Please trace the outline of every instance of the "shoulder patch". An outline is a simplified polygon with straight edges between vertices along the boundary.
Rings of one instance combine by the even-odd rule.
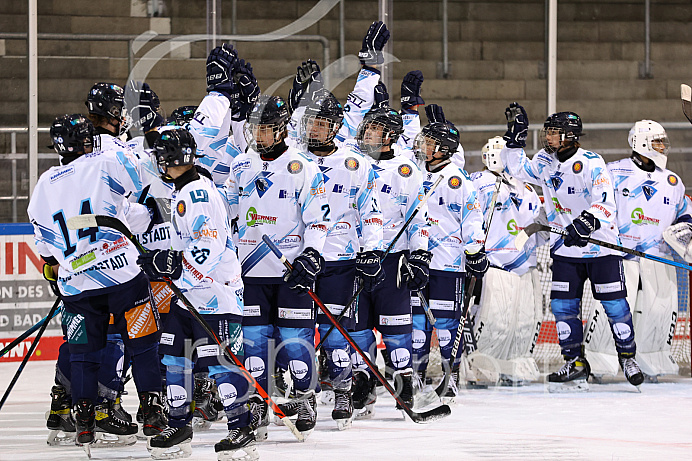
[[[462,182],[460,177],[458,176],[453,176],[449,178],[448,182],[448,186],[452,189],[459,189],[461,186]]]
[[[184,216],[186,212],[186,205],[184,201],[185,200],[181,200],[177,203],[176,208],[177,212],[180,217]]]
[[[194,203],[205,202],[209,202],[209,199],[207,191],[202,189],[195,189],[197,190],[190,191],[190,196],[193,204]]]
[[[348,157],[344,162],[344,164],[347,170],[351,171],[355,171],[359,168],[359,164],[358,160],[352,157]]]
[[[667,179],[668,183],[672,186],[676,186],[678,183],[678,177],[673,174],[669,174]]]
[[[398,173],[403,177],[410,177],[413,172],[412,168],[408,165],[404,164],[401,164],[398,168]]]
[[[303,168],[303,163],[297,160],[292,160],[294,161],[289,162],[287,166],[287,170],[292,174],[297,174],[301,172]]]
[[[583,163],[580,161],[575,161],[573,165],[572,164],[572,169],[573,173],[578,174],[582,172],[583,168]]]

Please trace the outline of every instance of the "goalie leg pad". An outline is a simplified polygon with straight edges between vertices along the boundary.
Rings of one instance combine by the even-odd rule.
[[[509,350],[513,341],[514,328],[518,298],[517,294],[522,290],[520,277],[512,273],[491,267],[483,278],[483,289],[476,318],[476,332],[478,351],[499,359],[508,359]]]

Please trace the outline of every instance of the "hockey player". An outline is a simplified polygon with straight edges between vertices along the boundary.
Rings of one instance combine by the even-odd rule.
[[[126,114],[124,89],[118,85],[112,83],[100,82],[93,85],[88,94],[85,103],[88,110],[88,116],[95,128],[98,135],[94,144],[94,150],[125,150],[130,148],[119,138],[128,130],[129,118]]]
[[[125,219],[124,195],[141,191],[141,180],[128,151],[91,151],[96,133],[90,121],[79,114],[60,116],[51,126],[51,136],[54,147],[61,156],[61,166],[50,168],[39,180],[27,210],[35,229],[35,240],[39,253],[48,264],[43,271],[58,284],[65,307],[63,318],[70,354],[71,395],[74,404],[77,436],[75,442],[80,445],[93,443],[95,426],[107,432],[130,436],[137,432],[137,426],[118,419],[109,405],[97,405],[98,389],[97,379],[111,314],[114,320],[114,326],[131,352],[135,382],[143,405],[146,436],[158,433],[164,424],[160,400],[161,378],[158,368],[158,343],[157,316],[152,307],[147,279],[135,264],[137,250],[123,235],[108,229],[89,228],[76,231],[68,230],[66,221],[74,215],[95,213]],[[84,178],[100,178],[85,183]]]
[[[188,129],[188,127],[195,113],[197,112],[198,106],[181,106],[176,108],[166,120],[165,125],[170,126],[175,126]]]
[[[542,137],[544,148],[528,161],[524,150],[529,118],[521,105],[513,103],[507,108],[508,130],[504,136],[507,144],[500,155],[511,176],[542,186],[545,198],[547,217],[552,226],[564,229],[567,234],[564,238],[551,233],[551,254],[553,261],[551,308],[555,316],[559,342],[566,363],[560,370],[548,376],[549,388],[558,390],[569,387],[578,390],[588,389],[587,380],[590,370],[583,351],[583,326],[579,315],[583,284],[587,278],[591,280],[594,298],[600,301],[608,316],[621,366],[630,384],[640,385],[644,378],[635,359],[636,348],[632,318],[627,300],[621,256],[614,251],[588,243],[589,236],[618,245],[614,191],[609,173],[601,156],[581,148],[579,142],[582,131],[582,122],[577,114],[570,112],[553,113],[545,122]]]
[[[400,397],[409,405],[413,405],[412,316],[409,290],[420,290],[427,284],[431,254],[428,250],[428,225],[426,221],[427,207],[424,205],[382,263],[382,267],[388,277],[370,292],[362,292],[359,298],[355,333],[351,335],[364,351],[374,358],[375,348],[375,337],[372,329],[376,328],[381,334],[394,369],[393,373]],[[424,196],[422,173],[416,164],[401,154],[396,142],[403,131],[403,123],[400,113],[388,108],[373,108],[367,113],[358,129],[357,141],[362,152],[370,158],[376,175],[376,181],[383,218],[383,244],[387,247]],[[372,416],[376,395],[374,391],[376,380],[359,357],[354,356],[354,385],[353,396],[355,409],[363,409],[362,416]],[[405,262],[411,270],[402,273]]]
[[[153,145],[154,153],[163,180],[176,186],[171,201],[173,226],[172,249],[151,251],[140,256],[137,261],[152,279],[168,278],[180,288],[222,341],[242,360],[243,342],[241,325],[243,306],[243,287],[224,198],[211,180],[199,175],[194,165],[196,146],[193,136],[183,128],[163,132]],[[229,435],[214,446],[220,461],[243,455],[245,459],[258,459],[247,401],[248,382],[241,373],[224,359],[222,353],[203,328],[180,301],[174,302],[161,339],[161,351],[165,365],[169,407],[169,427],[149,441],[153,459],[162,459],[190,454],[192,410],[190,406],[193,392],[190,383],[186,381],[195,363],[208,369],[210,377],[216,381],[228,420]],[[194,350],[190,356],[185,353],[185,343],[189,338],[194,342]]]
[[[478,200],[478,194],[467,173],[452,163],[451,158],[459,145],[459,133],[452,123],[445,122],[443,115],[440,121],[427,124],[413,141],[417,159],[425,165],[423,188],[428,189],[442,176],[443,180],[428,200],[428,220],[430,232],[428,250],[432,255],[428,284],[420,290],[434,315],[442,360],[449,363],[462,309],[464,279],[467,274],[482,278],[489,266],[484,247],[483,218]],[[412,295],[413,315],[413,349],[414,363],[423,383],[425,379],[433,327],[426,317],[418,297]],[[451,399],[457,395],[458,365],[457,358],[445,396]]]
[[[499,155],[507,142],[500,136],[489,139],[482,149],[482,160],[486,168],[470,175],[479,195],[479,202],[485,218],[487,234],[485,246],[491,268],[482,280],[482,288],[477,284],[480,293],[474,322],[478,351],[489,363],[475,359],[477,354],[471,354],[469,358],[476,369],[487,376],[499,372],[502,385],[519,385],[539,378],[539,370],[531,354],[542,322],[542,298],[539,274],[536,268],[536,240],[539,236],[534,234],[522,249],[517,250],[513,241],[519,232],[538,218],[541,204],[537,194],[532,187],[506,174]],[[497,195],[493,203],[493,198],[497,190]]]
[[[629,133],[628,139],[632,152],[631,157],[609,163],[607,167],[613,179],[617,209],[617,221],[622,245],[645,253],[668,258],[672,257],[670,249],[664,242],[664,237],[677,229],[688,230],[692,221],[688,201],[685,196],[685,188],[679,177],[666,168],[667,155],[670,145],[665,131],[659,123],[651,120],[642,120],[635,123]],[[678,367],[670,354],[670,338],[675,329],[678,309],[676,272],[674,267],[627,255],[623,264],[629,304],[633,309],[633,323],[638,345],[637,360],[644,374],[655,380],[658,375],[678,373]],[[596,304],[596,311],[589,321],[585,346],[590,361],[592,375],[617,374],[618,364],[612,341],[608,334],[602,308]],[[680,251],[680,247],[673,246],[673,250]]]
[[[266,389],[270,353],[269,343],[277,330],[281,343],[279,347],[287,353],[289,369],[299,401],[297,429],[309,435],[316,423],[316,406],[314,372],[314,345],[315,313],[312,301],[306,292],[313,287],[316,277],[324,268],[323,250],[328,229],[329,205],[326,200],[323,177],[316,165],[297,150],[286,145],[287,127],[290,116],[286,102],[280,97],[261,96],[247,117],[245,131],[249,149],[235,158],[227,185],[228,200],[231,208],[231,217],[238,217],[238,254],[241,262],[245,289],[245,304],[243,322],[246,355],[245,364],[262,387]],[[293,271],[284,275],[284,267],[279,260],[272,257],[261,237],[267,234],[293,263]]]

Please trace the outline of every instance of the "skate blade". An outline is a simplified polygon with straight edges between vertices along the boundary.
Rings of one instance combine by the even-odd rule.
[[[351,428],[353,420],[355,419],[356,415],[354,412],[349,418],[337,419],[333,420],[336,422],[338,431],[342,431]]]
[[[467,389],[478,390],[488,389],[488,385],[487,384],[471,381],[470,381],[465,384],[465,388]]]
[[[94,448],[114,448],[127,446],[131,446],[137,442],[137,438],[136,434],[128,435],[119,435],[102,432],[95,432],[95,440],[93,443]]]
[[[266,426],[261,426],[256,429],[255,434],[255,438],[257,442],[267,441],[268,437],[268,430]]]
[[[212,425],[212,422],[203,418],[199,417],[193,417],[192,421],[192,425],[193,431],[206,431],[210,429]]]
[[[303,441],[307,439],[310,434],[314,431],[314,428],[311,429],[303,431],[297,431],[303,436],[304,440]]]
[[[162,459],[160,460],[186,458],[190,457],[192,453],[191,444],[191,438],[185,441],[172,447],[162,448],[164,447],[150,447],[150,454],[153,459]]]
[[[547,382],[547,388],[549,393],[560,393],[583,392],[589,392],[589,387],[588,382],[584,379],[580,380],[576,380],[562,383]]]
[[[334,402],[334,392],[330,390],[324,390],[321,392],[320,403],[322,403],[320,404],[333,406]]]
[[[442,404],[449,405],[456,405],[456,396],[451,396],[453,397],[447,396],[442,396],[441,399]]]
[[[355,417],[355,419],[363,420],[368,419],[372,419],[374,416],[375,412],[374,408],[374,404],[369,404],[364,407],[364,408],[359,410]]]
[[[217,452],[217,461],[254,461],[259,459],[259,454],[255,445],[254,444],[232,451],[228,450],[219,452]]]
[[[75,443],[75,438],[76,432],[65,432],[61,430],[50,430],[47,440],[47,444],[50,446],[73,446]]]

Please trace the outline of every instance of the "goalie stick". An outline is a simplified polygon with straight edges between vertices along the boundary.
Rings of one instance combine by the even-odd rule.
[[[353,339],[350,335],[312,290],[308,290],[308,294],[348,342],[359,354],[375,376],[383,385],[403,409],[403,410],[415,423],[428,423],[447,416],[451,414],[451,410],[449,406],[444,404],[430,410],[420,413],[413,411],[400,397],[379,371],[375,365]],[[266,234],[261,237],[271,250],[288,270],[292,271],[292,266],[281,252]]]
[[[589,237],[587,241],[594,244],[611,249],[665,264],[692,271],[692,266],[684,263],[649,254],[636,250],[631,249],[614,244]],[[567,235],[566,231],[562,229],[538,223],[533,223],[522,230],[515,239],[515,245],[518,249],[523,247],[530,236],[539,231],[546,231],[563,236]]]
[[[44,318],[40,320],[26,331],[4,347],[0,352],[0,357],[2,357],[6,354],[13,348],[30,336],[37,330],[46,322],[50,322],[51,319],[55,317],[62,311],[62,307],[55,310],[51,310]],[[58,304],[62,303],[59,298],[56,302]]]
[[[424,196],[409,217],[387,248],[380,261],[384,261],[386,257],[391,251],[396,243],[406,230],[413,219],[424,205],[443,179],[442,175],[439,177]],[[361,283],[355,293],[341,312],[336,319],[339,324],[349,310],[351,306],[358,298],[363,289],[363,285]],[[315,348],[317,351],[323,345],[327,337],[331,334],[335,327],[333,324]],[[429,307],[426,302],[423,306],[429,319],[432,317],[431,323],[434,324],[434,317],[430,311]]]
[[[273,411],[300,442],[304,441],[304,435],[298,431],[294,424],[277,405],[243,365],[235,354],[231,351],[229,346],[224,345],[207,322],[173,282],[168,278],[163,280],[199,323],[210,337],[236,366],[243,375]],[[139,243],[126,225],[117,218],[104,215],[84,214],[67,219],[67,229],[76,230],[95,227],[107,227],[121,232],[126,238],[132,242],[141,254],[147,253],[146,249]]]
[[[681,93],[682,109],[685,116],[692,124],[692,89],[689,85],[681,84]]]

